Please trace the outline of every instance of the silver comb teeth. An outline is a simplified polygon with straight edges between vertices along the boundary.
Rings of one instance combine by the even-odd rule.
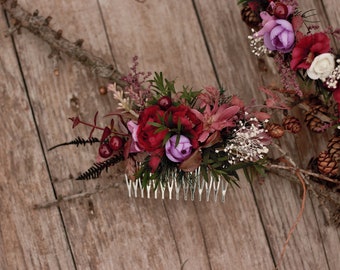
[[[213,198],[216,203],[220,195],[221,201],[225,202],[226,195],[229,183],[219,176],[217,181],[210,176],[207,182],[200,174],[200,170],[198,169],[190,174],[191,181],[183,181],[185,180],[177,181],[176,172],[173,172],[170,176],[167,182],[159,182],[157,186],[155,180],[150,181],[146,186],[143,186],[140,178],[135,180],[130,180],[126,174],[125,177],[129,197],[138,197],[150,199],[152,198],[156,199],[160,196],[163,199],[167,198],[171,200],[174,192],[176,200],[179,200],[182,195],[185,201],[190,198],[193,202],[198,197],[198,201],[202,201],[205,193],[206,202]]]

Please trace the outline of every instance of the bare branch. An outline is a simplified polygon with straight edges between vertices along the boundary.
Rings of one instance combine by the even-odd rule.
[[[102,59],[94,55],[90,52],[80,47],[82,46],[83,40],[79,39],[73,43],[63,37],[61,29],[56,31],[49,26],[49,23],[53,17],[48,16],[48,17],[39,16],[39,12],[36,10],[32,14],[25,10],[14,0],[1,0],[0,3],[3,8],[16,22],[13,28],[9,30],[8,34],[12,34],[16,30],[21,27],[26,29],[46,42],[51,46],[52,51],[61,52],[78,61],[91,70],[95,74],[100,77],[107,79],[121,87],[125,87],[125,82],[121,80],[122,74],[114,68],[112,64],[108,64]]]

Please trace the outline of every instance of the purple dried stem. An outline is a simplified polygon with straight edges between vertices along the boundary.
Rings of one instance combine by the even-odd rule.
[[[278,69],[278,72],[281,78],[281,81],[285,90],[294,90],[295,94],[300,97],[304,96],[303,95],[296,78],[296,72],[292,70],[284,59],[283,55],[279,53],[275,55],[274,59]]]
[[[126,94],[130,97],[131,101],[139,108],[143,108],[145,105],[145,100],[149,97],[151,97],[151,93],[150,88],[151,88],[151,84],[149,83],[148,87],[143,87],[143,86],[147,81],[147,79],[151,76],[151,72],[141,72],[137,71],[138,61],[138,57],[137,56],[133,57],[133,66],[129,69],[132,71],[121,79],[129,85],[124,89]]]

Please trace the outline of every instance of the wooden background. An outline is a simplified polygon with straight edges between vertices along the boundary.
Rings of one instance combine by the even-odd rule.
[[[114,104],[110,97],[98,95],[97,87],[105,82],[94,77],[91,72],[70,58],[63,56],[59,77],[53,76],[53,63],[47,57],[50,52],[49,46],[24,29],[20,35],[5,39],[3,31],[0,37],[0,103],[1,107],[0,162],[0,269],[260,269],[274,269],[286,236],[298,213],[301,203],[298,186],[278,177],[268,176],[263,183],[256,181],[251,185],[242,179],[240,189],[229,190],[226,203],[135,199],[128,198],[122,174],[104,174],[102,179],[84,182],[75,181],[73,177],[85,170],[94,162],[96,149],[92,147],[64,147],[48,153],[48,147],[72,139],[77,135],[88,136],[88,129],[72,129],[68,117],[79,115],[90,122],[96,110],[102,115],[114,109]],[[52,15],[51,27],[63,30],[64,36],[72,41],[81,38],[85,39],[84,48],[113,63],[124,73],[128,72],[133,56],[139,55],[141,71],[162,71],[170,79],[176,79],[179,87],[183,84],[199,88],[209,85],[222,86],[248,100],[261,97],[257,88],[263,84],[277,82],[277,77],[271,69],[266,72],[259,68],[257,60],[250,52],[247,39],[248,29],[242,22],[236,0],[185,0],[179,1],[147,0],[143,3],[133,0],[62,0],[54,1],[20,0],[21,6],[33,13],[37,8],[43,16]],[[339,231],[328,225],[324,212],[315,198],[308,197],[304,214],[288,246],[286,254],[280,269],[340,269],[340,242]],[[293,152],[298,163],[305,167],[311,157],[324,148],[322,135],[299,137],[287,134],[284,146],[287,151],[298,150]],[[300,0],[301,10],[316,9],[323,27],[340,25],[338,0]],[[91,192],[115,182],[114,187],[93,195],[61,203],[59,207],[55,206],[35,210],[33,205],[55,200],[58,196],[66,196],[83,192]],[[8,26],[8,17],[1,11],[0,29],[5,31]]]

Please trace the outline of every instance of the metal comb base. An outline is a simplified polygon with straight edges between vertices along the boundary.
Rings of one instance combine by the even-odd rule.
[[[137,198],[138,197],[150,199],[152,198],[156,199],[159,198],[163,199],[167,198],[171,200],[174,196],[178,201],[182,195],[185,201],[189,199],[194,202],[195,198],[201,201],[205,198],[206,201],[212,200],[216,202],[218,201],[218,197],[220,196],[222,202],[225,202],[226,195],[228,187],[228,182],[220,177],[216,180],[212,178],[206,182],[202,177],[198,177],[194,180],[189,182],[183,180],[178,182],[175,178],[169,180],[165,183],[160,182],[156,188],[156,181],[154,180],[144,187],[143,187],[141,179],[131,180],[125,174],[125,178],[128,191],[128,196]]]

